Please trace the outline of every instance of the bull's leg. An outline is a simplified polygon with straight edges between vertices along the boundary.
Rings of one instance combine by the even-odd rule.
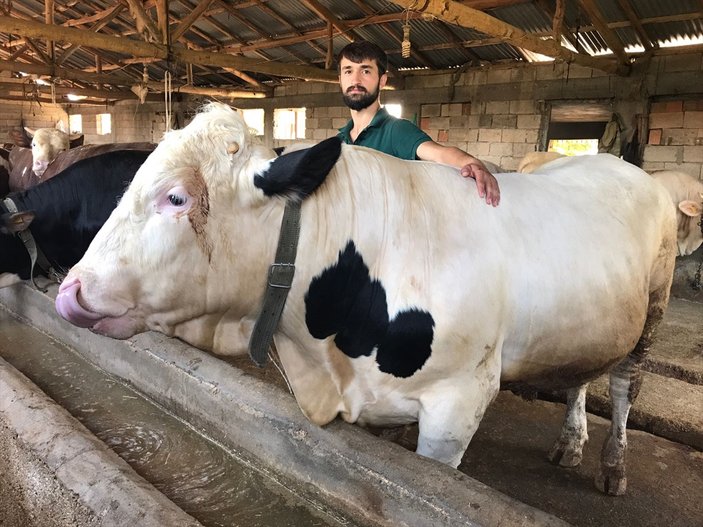
[[[418,422],[419,434],[416,452],[421,455],[432,458],[456,468],[459,464],[470,441],[478,427],[487,407],[497,394],[499,387],[497,382],[491,383],[485,380],[472,379],[468,386],[460,390],[454,389],[435,391],[430,395],[422,396]],[[492,379],[499,379],[496,374]]]
[[[601,453],[601,466],[595,481],[597,488],[608,495],[621,495],[625,493],[627,482],[625,470],[625,460],[627,444],[626,427],[629,412],[639,392],[642,380],[640,370],[640,365],[647,354],[652,343],[654,331],[663,317],[663,308],[669,295],[665,293],[663,306],[660,302],[651,302],[643,333],[633,351],[611,371],[609,389],[612,408],[611,425],[609,434],[604,443]]]
[[[547,456],[551,462],[566,467],[575,467],[581,463],[583,446],[588,439],[585,403],[588,383],[567,391],[567,405],[565,418],[560,435]]]

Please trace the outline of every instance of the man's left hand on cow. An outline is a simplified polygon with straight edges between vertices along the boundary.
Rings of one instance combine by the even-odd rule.
[[[485,199],[487,204],[497,206],[500,201],[500,192],[498,183],[495,177],[477,160],[477,161],[466,164],[461,169],[461,176],[473,178],[476,182],[477,189],[480,197]]]

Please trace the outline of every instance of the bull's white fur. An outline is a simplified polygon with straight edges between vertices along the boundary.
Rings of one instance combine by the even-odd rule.
[[[419,420],[418,452],[456,466],[502,380],[579,385],[589,379],[560,379],[554,368],[564,366],[593,375],[626,355],[640,338],[652,292],[658,294],[657,309],[668,300],[675,246],[675,218],[665,191],[641,170],[610,155],[592,156],[587,165],[577,158],[539,175],[500,176],[501,207],[487,207],[476,194],[474,182],[460,177],[455,169],[431,163],[402,161],[365,148],[344,145],[340,160],[320,188],[303,203],[297,270],[275,343],[301,409],[314,422],[324,424],[340,413],[345,420],[373,424],[398,424]],[[251,327],[262,301],[268,266],[273,260],[283,208],[282,199],[268,199],[251,183],[255,173],[267,166],[274,153],[250,146],[243,121],[224,105],[211,105],[183,130],[170,132],[138,172],[125,196],[67,280],[81,280],[80,300],[86,308],[118,318],[96,324],[97,330],[118,337],[153,328],[219,354],[244,353]],[[333,338],[315,340],[306,329],[303,297],[312,278],[332,263],[351,238],[375,278],[380,278],[387,293],[389,317],[412,306],[429,311],[435,320],[433,352],[421,370],[405,380],[379,371],[373,356],[351,360],[335,348]],[[187,172],[200,171],[207,182],[210,208],[205,232],[213,253],[209,263],[186,216],[157,211],[155,202]],[[242,146],[238,154],[227,155],[227,145],[235,140]]]
[[[533,173],[540,167],[545,164],[560,158],[565,157],[564,155],[557,152],[528,152],[521,160],[518,164],[517,172],[526,173]]]

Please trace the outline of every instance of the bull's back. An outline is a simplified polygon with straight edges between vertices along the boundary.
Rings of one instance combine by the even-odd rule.
[[[640,169],[608,154],[582,159],[563,160],[539,174],[497,174],[501,190],[501,206],[489,207],[478,195],[474,182],[460,177],[456,170],[427,163],[384,160],[376,171],[374,159],[356,168],[354,159],[342,159],[342,167],[365,188],[376,188],[374,192],[350,198],[355,224],[350,228],[361,256],[388,291],[389,315],[416,307],[432,314],[435,325],[435,346],[465,341],[468,354],[501,348],[504,381],[543,379],[557,368],[573,379],[579,375],[594,376],[630,351],[642,332],[650,293],[670,283],[675,242],[675,220],[667,193]],[[453,362],[451,352],[446,360],[437,357],[428,363],[428,374]],[[334,192],[338,200],[361,190]],[[382,178],[382,193],[372,179]]]

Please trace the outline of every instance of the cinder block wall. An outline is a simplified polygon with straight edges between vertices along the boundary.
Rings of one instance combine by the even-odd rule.
[[[20,129],[21,121],[26,126],[32,128],[52,128],[56,126],[57,122],[62,121],[67,130],[68,120],[67,113],[58,105],[43,103],[40,105],[36,103],[8,101],[0,100],[0,144],[13,142],[8,134],[11,130]]]
[[[697,178],[703,178],[702,166],[703,162],[703,97],[692,100],[676,100],[653,103],[650,110],[649,119],[649,133],[644,158],[643,168],[649,171],[667,169],[681,170],[688,173]]]
[[[558,63],[497,65],[470,69],[460,74],[452,73],[427,74],[422,72],[406,77],[403,89],[383,91],[382,103],[402,103],[407,118],[417,118],[421,127],[437,142],[462,148],[478,157],[495,163],[507,170],[514,170],[522,157],[528,152],[545,149],[551,103],[587,100],[604,102],[620,115],[626,127],[623,136],[627,141],[631,136],[636,115],[642,115],[649,126],[642,138],[643,166],[646,170],[679,169],[703,179],[703,55],[697,54],[655,57],[646,65],[637,66],[627,78],[572,64]],[[350,111],[343,105],[337,84],[292,82],[276,89],[274,98],[269,100],[237,100],[232,104],[245,108],[263,107],[267,109],[306,106],[307,141],[318,141],[334,135],[348,120]],[[272,146],[283,146],[295,141],[278,141],[268,136],[265,141]]]

